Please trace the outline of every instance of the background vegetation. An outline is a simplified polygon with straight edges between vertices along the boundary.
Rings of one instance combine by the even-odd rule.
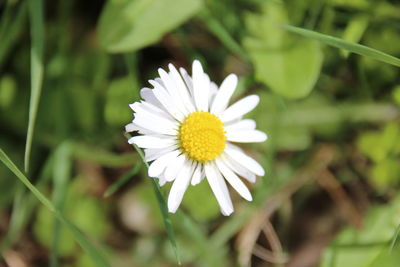
[[[400,123],[400,2],[393,0],[325,0],[287,1],[269,0],[108,0],[72,1],[4,0],[0,2],[0,149],[0,218],[0,266],[175,266],[179,261],[185,266],[365,266],[396,267],[400,261],[400,249],[396,241],[400,228]],[[252,93],[260,94],[261,104],[248,116],[256,119],[260,129],[268,133],[270,140],[260,145],[244,146],[267,169],[267,174],[250,187],[255,201],[247,203],[232,192],[237,210],[231,217],[223,217],[206,181],[189,189],[177,214],[167,216],[162,196],[168,192],[168,185],[160,190],[146,174],[146,167],[137,151],[126,142],[123,126],[133,119],[128,104],[138,100],[140,87],[148,86],[147,80],[157,76],[157,69],[170,63],[190,69],[193,59],[200,59],[212,79],[219,84],[228,73],[237,73],[241,78],[235,98]]]

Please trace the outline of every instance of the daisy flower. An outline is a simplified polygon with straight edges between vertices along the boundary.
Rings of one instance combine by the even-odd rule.
[[[137,131],[140,135],[130,138],[128,142],[144,149],[145,161],[152,162],[147,170],[150,177],[158,178],[161,186],[168,182],[173,182],[168,198],[168,208],[170,213],[175,213],[181,202],[185,192],[189,185],[196,185],[206,178],[217,200],[223,215],[228,216],[234,211],[226,183],[227,182],[246,200],[251,201],[252,197],[247,187],[239,177],[254,183],[257,176],[264,176],[264,170],[261,165],[242,151],[235,143],[264,142],[267,138],[267,134],[255,129],[256,125],[255,121],[250,119],[242,119],[243,115],[254,109],[259,102],[259,98],[256,94],[248,96],[229,106],[229,101],[237,85],[238,79],[236,75],[231,74],[224,80],[219,88],[204,72],[200,62],[195,60],[192,67],[192,77],[182,68],[178,70],[170,63],[168,72],[162,69],[158,70],[160,77],[149,81],[153,88],[142,88],[140,94],[143,100],[129,105],[134,112],[134,120],[126,126],[126,132],[132,132]]]

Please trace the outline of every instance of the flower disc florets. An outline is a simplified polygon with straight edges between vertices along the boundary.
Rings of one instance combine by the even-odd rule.
[[[216,115],[203,111],[197,111],[192,113],[184,120],[179,129],[179,139],[182,150],[192,159],[199,162],[205,162],[213,160],[223,152],[225,148],[226,138],[222,122]]]

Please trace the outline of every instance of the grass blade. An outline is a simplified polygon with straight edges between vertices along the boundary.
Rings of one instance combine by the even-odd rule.
[[[166,203],[160,187],[156,180],[151,178],[151,182],[161,211],[163,217],[163,221],[166,229],[167,235],[169,239],[174,252],[176,258],[179,265],[181,265],[180,257],[178,249],[172,224],[171,220],[169,217],[167,205]],[[147,167],[148,169],[149,165],[145,160],[142,150],[140,148],[133,144],[134,147],[138,153],[146,167]],[[125,134],[125,136],[128,140],[130,138],[129,134]]]
[[[53,194],[53,201],[54,205],[61,213],[64,206],[65,200],[65,196],[69,177],[70,179],[71,161],[71,144],[68,142],[63,142],[57,149],[54,156],[53,175],[53,183],[54,187]],[[55,219],[53,226],[53,233],[52,246],[50,260],[50,266],[54,267],[58,266],[58,255],[60,239],[61,229],[61,221]]]
[[[88,254],[96,264],[98,266],[106,267],[110,266],[107,262],[102,254],[90,243],[82,232],[75,226],[66,219],[54,206],[29,180],[18,168],[0,147],[0,161],[2,161],[8,169],[10,169],[17,177],[33,194],[44,206],[52,212],[55,217],[63,223],[72,234],[74,238],[79,244]]]
[[[199,16],[205,24],[209,30],[213,33],[215,37],[219,39],[222,44],[233,53],[238,56],[243,60],[246,62],[250,62],[250,60],[247,54],[238,43],[230,34],[218,20],[212,16],[208,10],[202,10],[204,11],[199,13]]]
[[[19,186],[16,192],[13,202],[13,207],[10,219],[10,226],[7,232],[7,234],[1,246],[0,251],[7,247],[11,246],[20,236],[21,230],[24,225],[24,221],[27,208],[27,203],[25,197],[25,187]]]
[[[400,224],[399,224],[396,229],[395,232],[395,233],[392,239],[390,245],[389,250],[390,254],[392,252],[394,247],[395,247],[398,237],[400,234]]]
[[[27,173],[29,170],[29,162],[36,118],[41,92],[43,77],[43,60],[44,38],[44,25],[43,4],[43,0],[31,0],[29,3],[29,10],[31,33],[31,94],[29,112],[29,118],[27,136],[25,150],[24,168]]]
[[[14,200],[10,222],[10,226],[5,239],[3,243],[0,248],[0,252],[11,246],[16,242],[19,237],[19,235],[26,226],[28,222],[28,218],[30,218],[34,210],[38,203],[33,194],[31,194],[25,190],[26,188],[21,185],[22,190],[17,191],[17,194]],[[51,170],[53,167],[53,154],[47,158],[46,162],[42,165],[42,169],[38,177],[39,177],[36,184],[36,188],[42,187],[44,183],[50,179],[51,175]],[[24,195],[19,196],[20,192]]]
[[[107,198],[108,197],[115,193],[115,192],[119,190],[119,188],[128,182],[131,178],[138,173],[142,165],[143,164],[136,164],[131,170],[123,175],[106,190],[103,196]]]
[[[291,25],[283,24],[283,28],[290,32],[298,34],[308,38],[314,39],[321,42],[334,47],[338,48],[343,49],[350,52],[375,59],[395,66],[400,67],[400,59],[390,55],[378,50],[371,48],[367,46],[352,42],[344,40],[340,38],[335,37],[310,30],[305,29]]]

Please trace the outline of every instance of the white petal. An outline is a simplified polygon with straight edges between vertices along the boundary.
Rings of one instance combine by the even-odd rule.
[[[132,123],[130,123],[125,126],[125,130],[126,132],[130,132],[137,131],[138,129],[136,125]]]
[[[197,108],[197,110],[206,111],[208,111],[208,99],[209,95],[210,85],[205,78],[204,74],[203,69],[200,62],[196,59],[193,63],[193,67],[192,72],[193,79],[194,101]]]
[[[153,80],[149,80],[149,81],[154,87],[154,83],[157,83],[158,84],[166,90],[165,84],[164,83],[162,79],[160,78],[156,78]]]
[[[256,161],[242,152],[241,150],[233,146],[228,144],[225,150],[226,153],[241,165],[254,173],[259,176],[264,176],[265,172],[261,165]]]
[[[157,177],[163,172],[167,165],[174,161],[177,157],[179,155],[179,151],[172,151],[162,156],[154,161],[149,167],[148,171],[148,175],[151,177]]]
[[[174,124],[169,121],[155,115],[151,116],[148,116],[141,113],[136,113],[135,116],[133,123],[148,130],[153,131],[154,133],[170,135],[176,136],[177,135],[177,131],[178,125]]]
[[[163,106],[158,100],[155,96],[153,92],[153,89],[147,88],[142,88],[140,92],[140,95],[146,102],[151,104],[165,111],[167,110],[163,107]]]
[[[231,122],[224,125],[224,129],[228,132],[228,131],[237,130],[254,130],[256,127],[256,123],[254,120],[250,119],[245,119],[232,123]]]
[[[179,68],[179,70],[184,81],[187,87],[191,98],[193,99],[194,94],[193,89],[193,83],[192,79],[184,68]]]
[[[195,110],[194,104],[189,94],[189,91],[184,81],[183,81],[181,76],[174,66],[171,64],[169,64],[170,76],[174,81],[179,92],[179,93],[184,105],[189,112],[194,112]]]
[[[221,114],[226,108],[233,93],[236,88],[238,80],[237,76],[234,74],[230,74],[230,75],[226,77],[222,83],[218,92],[217,93],[211,106],[210,112],[217,115]]]
[[[220,158],[228,167],[240,176],[244,178],[250,182],[253,183],[257,182],[256,181],[256,175],[252,172],[247,169],[235,161],[226,154],[225,153],[221,155]]]
[[[220,206],[222,214],[226,216],[229,216],[233,211],[233,207],[229,194],[227,194],[228,190],[226,184],[219,171],[216,167],[212,161],[204,164],[205,171],[208,182]]]
[[[210,82],[210,88],[209,99],[209,103],[213,103],[215,97],[218,91],[218,87],[214,82]]]
[[[174,103],[181,112],[186,115],[191,111],[185,108],[187,107],[184,104],[183,98],[182,98],[178,88],[174,81],[166,71],[160,68],[159,67],[158,71],[161,78],[164,84],[164,89],[165,87],[171,96],[175,101]]]
[[[144,149],[145,157],[145,159],[147,162],[152,161],[160,157],[165,154],[173,151],[178,149],[178,145],[174,145],[167,147],[158,149],[152,148]]]
[[[143,148],[163,148],[171,146],[176,144],[178,142],[173,138],[163,138],[152,136],[147,136],[136,136],[129,139],[128,142],[130,144],[135,144],[140,147]]]
[[[170,121],[170,122],[174,123],[177,121],[167,112],[166,112],[164,108],[161,109],[148,102],[143,101],[141,102],[137,102],[130,104],[129,105],[132,110],[135,111],[136,116],[138,112],[140,115],[149,114],[150,112],[150,116],[154,116],[155,115]]]
[[[196,185],[200,183],[201,181],[203,171],[203,167],[201,163],[198,163],[195,168],[191,181],[191,185],[195,186]]]
[[[171,121],[175,122],[175,118],[174,118],[170,115],[168,111],[166,111],[164,107],[158,107],[148,102],[143,101],[143,102],[140,103],[142,108],[149,112],[150,112],[159,116],[167,119]]]
[[[263,142],[267,140],[267,136],[265,133],[258,130],[235,130],[231,131],[227,131],[226,136],[228,141],[235,142],[245,143],[258,142]]]
[[[185,160],[184,164],[177,177],[173,184],[169,193],[168,200],[168,211],[174,214],[181,203],[185,192],[190,183],[190,179],[192,175],[193,171],[193,163],[188,160]]]
[[[259,102],[259,97],[256,95],[250,95],[238,101],[225,110],[221,115],[220,118],[223,122],[227,122],[239,118],[245,114],[249,112],[255,108]]]
[[[146,129],[140,126],[133,122],[126,126],[126,130],[131,132],[133,131],[137,131],[141,134],[150,135],[158,134],[157,133],[151,130]]]
[[[158,179],[159,179],[159,185],[162,186],[166,183],[166,181],[165,177],[161,174]]]
[[[184,154],[180,154],[182,155],[179,155],[173,163],[173,164],[168,165],[165,171],[165,177],[168,182],[173,181],[177,176],[185,161],[186,157]]]
[[[217,166],[221,172],[222,174],[232,187],[244,198],[249,201],[252,201],[252,197],[250,192],[246,186],[240,179],[230,168],[225,165],[223,161],[217,158],[216,161]]]
[[[135,117],[139,115],[140,116],[148,116],[150,120],[150,117],[157,117],[165,120],[172,124],[177,125],[177,121],[172,117],[166,114],[166,112],[149,103],[143,102],[136,102],[134,103],[129,105],[134,112],[135,110]]]
[[[171,115],[179,121],[183,120],[185,116],[184,115],[177,107],[174,100],[161,85],[155,82],[153,82],[153,86],[154,86],[153,92],[155,96],[157,99]]]

